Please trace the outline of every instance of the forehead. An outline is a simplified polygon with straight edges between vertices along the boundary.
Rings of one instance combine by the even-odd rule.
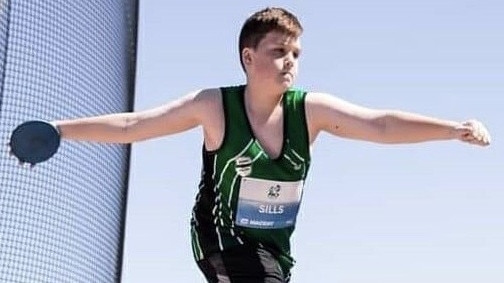
[[[269,46],[272,45],[292,46],[293,47],[300,48],[301,46],[300,42],[300,38],[282,32],[276,31],[272,31],[267,33],[261,41],[259,45]]]

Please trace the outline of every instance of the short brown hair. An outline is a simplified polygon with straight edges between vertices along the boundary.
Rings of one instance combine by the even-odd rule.
[[[239,53],[241,66],[245,70],[242,57],[242,50],[247,47],[255,49],[266,34],[272,31],[278,31],[286,34],[290,36],[299,37],[302,33],[303,29],[299,21],[296,16],[283,8],[273,7],[268,7],[253,14],[246,20],[242,27],[239,38]]]

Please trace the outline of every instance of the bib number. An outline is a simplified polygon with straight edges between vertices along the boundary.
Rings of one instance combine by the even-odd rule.
[[[294,225],[295,223],[300,204],[303,186],[303,181],[287,182],[248,178],[245,177],[241,179],[239,196],[235,223],[239,226],[244,227],[260,229],[276,229],[289,227]]]

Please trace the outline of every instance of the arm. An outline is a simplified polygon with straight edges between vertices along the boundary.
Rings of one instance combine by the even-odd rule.
[[[92,141],[97,142],[120,143],[129,143],[177,133],[191,129],[202,124],[205,107],[213,90],[203,90],[190,93],[165,105],[155,108],[138,112],[121,113],[67,120],[54,121],[52,122],[59,130],[62,138],[70,140]]]
[[[480,122],[473,120],[461,123],[453,121],[438,119],[417,114],[394,110],[382,110],[372,109],[355,105],[327,94],[319,93],[310,93],[306,99],[306,110],[310,132],[312,142],[320,131],[325,131],[337,136],[380,143],[412,143],[436,140],[442,140],[457,139],[461,141],[481,145],[488,145],[490,141],[489,133]]]

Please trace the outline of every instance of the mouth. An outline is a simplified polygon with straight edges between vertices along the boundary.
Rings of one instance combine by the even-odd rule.
[[[282,72],[280,78],[282,82],[289,85],[293,84],[294,80],[294,75],[292,73],[288,72]]]
[[[282,72],[282,74],[281,72],[282,76],[286,77],[290,77],[292,80],[294,77],[294,75],[290,72]]]

